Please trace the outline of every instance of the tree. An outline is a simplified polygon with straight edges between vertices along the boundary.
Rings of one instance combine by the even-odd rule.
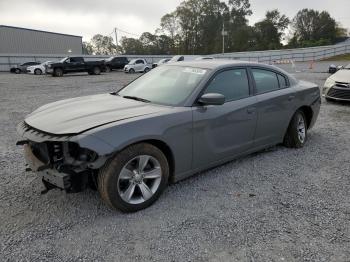
[[[340,23],[337,23],[336,28],[336,41],[339,42],[346,40],[348,37],[349,36],[348,29],[344,28]]]
[[[83,54],[90,55],[92,55],[94,53],[94,49],[93,45],[89,42],[85,42],[84,40],[82,47],[83,45],[82,49],[83,47]]]
[[[91,40],[91,44],[93,45],[94,53],[98,55],[107,55],[116,54],[117,52],[117,48],[115,44],[113,42],[113,38],[109,36],[104,36],[100,34],[97,34],[96,36],[95,34]]]
[[[143,54],[144,54],[144,49],[142,43],[139,39],[132,38],[122,37],[120,43],[120,45],[122,49],[124,54],[136,55]]]
[[[288,17],[281,15],[277,9],[271,11],[267,11],[265,18],[261,21],[255,24],[253,29],[254,33],[254,41],[255,49],[260,50],[277,49],[282,47],[281,41],[285,30],[288,26],[290,22]]]
[[[172,12],[163,16],[160,23],[161,29],[162,32],[169,35],[172,40],[174,41],[176,35],[179,34],[180,25],[179,25],[176,12]]]
[[[311,9],[304,9],[299,11],[293,20],[292,26],[294,31],[293,36],[290,42],[299,46],[310,46],[322,44],[330,44],[335,43],[337,31],[336,27],[337,27],[336,21],[330,15],[326,10],[321,12]]]

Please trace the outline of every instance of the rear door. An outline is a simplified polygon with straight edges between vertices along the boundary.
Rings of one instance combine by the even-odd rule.
[[[113,59],[112,64],[112,68],[115,69],[120,69],[125,68],[123,67],[127,64],[126,59],[127,58],[121,57],[117,57]]]
[[[254,89],[257,99],[257,108],[258,116],[256,133],[255,138],[255,146],[260,147],[272,145],[282,142],[290,120],[296,109],[295,100],[294,89],[289,86],[288,77],[276,71],[270,70],[263,68],[255,67],[250,69],[251,75],[254,82]]]
[[[244,152],[252,148],[257,118],[256,110],[255,106],[256,102],[256,97],[252,95],[252,90],[246,68],[234,68],[222,71],[212,78],[203,93],[219,93],[225,96],[226,101],[223,105],[215,106],[203,106],[199,105],[193,107],[193,155],[194,159],[193,164],[193,168],[199,168],[207,166],[212,163],[227,159]]]

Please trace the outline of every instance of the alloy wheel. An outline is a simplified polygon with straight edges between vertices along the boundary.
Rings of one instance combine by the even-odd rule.
[[[159,161],[155,158],[149,155],[139,155],[128,162],[122,169],[119,176],[118,181],[118,192],[121,198],[126,202],[130,204],[139,204],[144,202],[151,198],[157,191],[159,187],[161,180],[162,176],[162,172],[161,167]]]
[[[305,121],[302,115],[300,114],[298,115],[297,130],[298,134],[298,138],[301,143],[304,143],[305,142],[306,132]]]

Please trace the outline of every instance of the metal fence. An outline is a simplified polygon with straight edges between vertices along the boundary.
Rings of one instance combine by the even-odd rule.
[[[238,60],[255,61],[265,63],[269,63],[269,64],[285,60],[291,60],[295,62],[303,62],[316,61],[332,57],[338,55],[346,54],[350,53],[350,42],[345,42],[347,43],[330,46],[328,46],[305,48],[294,49],[276,50],[261,51],[247,52],[241,52],[233,53],[217,54],[213,56],[217,58]]]
[[[338,55],[346,54],[350,53],[350,41],[344,42],[346,43],[331,46],[327,46],[295,49],[274,50],[262,51],[243,52],[219,54],[212,55],[213,57],[221,59],[230,59],[239,60],[254,61],[272,64],[284,60],[291,60],[295,62],[304,62],[320,60]],[[11,67],[15,66],[22,63],[30,61],[38,61],[42,62],[49,61],[56,61],[65,57],[68,54],[58,55],[54,55],[22,54],[0,54],[0,71],[9,71]],[[138,58],[145,58],[148,63],[158,62],[161,59],[171,57],[164,55],[126,55],[129,59]],[[92,60],[100,60],[108,58],[110,56],[90,55],[82,55],[87,61]]]

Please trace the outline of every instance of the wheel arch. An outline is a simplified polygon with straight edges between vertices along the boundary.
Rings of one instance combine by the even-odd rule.
[[[161,150],[167,159],[169,166],[169,181],[173,182],[174,181],[175,167],[175,160],[173,152],[168,144],[161,140],[157,139],[143,139],[145,140],[140,140],[132,143],[125,146],[121,149],[114,153],[117,154],[125,149],[130,146],[142,143],[147,143],[152,145]]]
[[[303,112],[306,118],[307,124],[307,128],[309,128],[312,122],[313,117],[314,113],[311,107],[312,106],[302,106],[298,108],[297,111],[299,110]]]

